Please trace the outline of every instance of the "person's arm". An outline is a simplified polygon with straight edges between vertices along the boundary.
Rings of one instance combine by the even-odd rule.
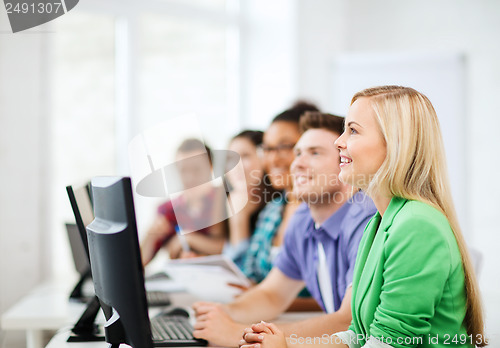
[[[383,249],[384,261],[381,273],[373,276],[383,278],[383,284],[379,292],[368,293],[363,300],[366,305],[374,308],[373,321],[365,324],[369,329],[370,335],[377,339],[385,341],[392,340],[392,345],[399,347],[398,341],[427,336],[432,329],[432,320],[441,301],[449,301],[446,296],[453,296],[453,301],[444,306],[462,306],[464,313],[466,302],[464,298],[456,295],[450,295],[450,289],[457,288],[457,283],[450,282],[450,276],[463,272],[459,252],[451,230],[442,216],[419,213],[417,208],[413,208],[418,212],[408,211],[400,214],[386,233]],[[451,309],[443,315],[454,316],[456,312]],[[456,318],[459,327],[461,319]]]
[[[352,288],[348,287],[340,308],[335,312],[330,314],[326,314],[296,322],[277,324],[278,328],[285,333],[286,336],[296,335],[296,337],[319,337],[326,333],[333,333],[347,330],[352,319],[351,312],[351,296]]]
[[[239,297],[232,303],[227,305],[227,309],[229,314],[235,321],[248,323],[263,320],[269,320],[275,318],[286,310],[293,301],[304,286],[303,281],[292,279],[283,274],[278,268],[274,267],[265,279],[261,283],[249,290]]]
[[[233,247],[244,241],[249,239],[251,234],[250,227],[250,219],[252,212],[247,210],[245,208],[229,218],[229,232],[230,230],[229,238],[229,242]]]
[[[205,234],[199,231],[185,234],[185,238],[191,250],[192,251],[199,256],[204,255],[213,255],[222,253],[223,248],[226,241],[227,229],[224,222],[220,221],[222,214],[220,211],[220,200],[215,200],[212,214],[213,216],[213,221],[219,221],[206,229],[209,232]]]
[[[237,345],[242,336],[244,329],[252,322],[274,318],[283,312],[303,287],[303,282],[289,278],[278,269],[274,267],[267,277],[259,284],[239,297],[232,303],[228,305],[224,305],[212,303],[200,302],[193,304],[193,309],[195,310],[197,321],[194,326],[194,337],[205,339],[216,345],[227,346],[233,347]]]
[[[236,187],[230,194],[228,198],[228,203],[231,207],[226,208],[228,212],[232,212],[234,207],[241,206],[241,203],[248,199],[243,208],[232,216],[229,216],[228,223],[229,221],[229,242],[233,247],[250,238],[251,234],[250,223],[251,216],[262,206],[262,200],[260,196],[255,197],[249,193],[247,187]]]
[[[224,244],[225,240],[223,237],[219,236],[205,235],[201,233],[197,232],[193,232],[185,235],[187,241],[191,249],[200,254],[210,255],[217,254],[221,254]]]
[[[147,265],[154,257],[157,252],[161,246],[162,242],[171,234],[173,233],[174,229],[171,223],[162,215],[157,215],[152,225],[147,232],[140,244],[140,248],[142,261],[143,266]]]
[[[239,348],[313,348],[324,348],[331,347],[348,348],[348,345],[343,343],[342,339],[334,335],[309,336],[307,339],[294,336],[285,338],[285,335],[275,324],[271,323],[260,322],[260,323],[255,324],[250,328],[246,328],[242,337],[239,343]]]

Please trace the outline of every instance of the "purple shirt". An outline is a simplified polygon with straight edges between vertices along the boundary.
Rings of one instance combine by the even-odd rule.
[[[324,222],[319,229],[316,229],[307,204],[303,203],[297,210],[291,219],[285,234],[284,244],[280,253],[277,257],[274,264],[282,272],[290,278],[304,281],[312,296],[321,306],[325,310],[317,278],[317,246],[318,240],[322,242],[326,256],[332,284],[335,312],[339,309],[346,290],[352,281],[354,266],[359,244],[365,227],[372,216],[376,213],[376,209],[371,199],[362,192],[358,192],[347,202]]]

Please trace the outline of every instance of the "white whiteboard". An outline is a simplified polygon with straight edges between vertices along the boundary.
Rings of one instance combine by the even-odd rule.
[[[357,53],[340,55],[334,59],[331,72],[332,79],[330,88],[331,102],[327,110],[340,115],[346,115],[352,96],[362,89],[379,85],[401,85],[411,87],[425,94],[431,101],[437,113],[441,126],[454,201],[462,228],[467,235],[467,172],[465,152],[465,110],[466,106],[465,69],[465,55],[453,53]]]

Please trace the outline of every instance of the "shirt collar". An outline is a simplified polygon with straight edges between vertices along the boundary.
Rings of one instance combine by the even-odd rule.
[[[330,237],[334,239],[338,238],[341,232],[341,226],[343,221],[352,205],[352,201],[348,201],[342,205],[339,209],[326,220],[321,226]]]
[[[343,220],[344,220],[348,214],[351,219],[366,208],[366,199],[365,195],[362,191],[358,191],[320,226],[332,239],[337,239],[342,230],[341,228]],[[317,229],[310,213],[306,225],[307,227],[305,236],[309,239]],[[375,214],[376,210],[371,200],[369,201]],[[305,206],[309,209],[309,207]]]
[[[349,201],[344,204],[322,224],[319,227],[327,233],[331,237],[329,238],[337,239],[340,234],[341,230],[341,226],[342,222],[350,208],[353,202]],[[309,227],[306,234],[310,236],[316,232],[317,228],[317,224],[313,220],[310,215],[310,220],[308,224]]]
[[[379,230],[387,231],[390,227],[392,224],[394,219],[397,214],[408,200],[404,198],[393,196],[381,220]],[[381,214],[378,211],[377,214]]]

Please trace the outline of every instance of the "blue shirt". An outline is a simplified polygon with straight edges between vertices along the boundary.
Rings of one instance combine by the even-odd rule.
[[[335,311],[339,309],[346,290],[352,281],[354,266],[359,244],[365,227],[372,216],[376,213],[376,209],[371,199],[362,192],[358,192],[323,223],[320,228],[316,229],[308,207],[305,203],[300,206],[292,217],[285,234],[284,242],[282,250],[275,260],[275,266],[288,277],[304,281],[313,298],[325,309],[322,299],[317,278],[317,244],[320,240],[325,250],[332,286]]]

